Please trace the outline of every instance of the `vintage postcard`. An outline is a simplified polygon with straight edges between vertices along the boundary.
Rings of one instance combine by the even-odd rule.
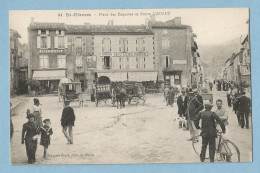
[[[10,30],[10,151],[10,165],[37,164],[41,165],[56,164],[118,164],[163,163],[238,162],[252,162],[252,134],[250,36],[249,29],[250,21],[248,8],[203,8],[199,9],[134,9],[102,10],[13,10],[9,11]]]

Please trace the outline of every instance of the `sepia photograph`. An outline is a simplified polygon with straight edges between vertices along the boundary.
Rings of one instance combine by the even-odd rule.
[[[250,24],[249,8],[180,8],[176,9],[123,9],[89,10],[9,10],[10,88],[10,165],[32,165],[119,164],[180,163],[223,163],[252,162],[252,132],[251,85]]]

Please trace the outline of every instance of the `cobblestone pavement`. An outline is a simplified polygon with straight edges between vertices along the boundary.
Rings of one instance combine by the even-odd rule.
[[[58,102],[58,98],[53,96],[39,97],[40,101],[42,105],[43,119],[50,117],[54,133],[51,138],[51,144],[48,150],[48,160],[42,160],[43,147],[39,144],[36,156],[37,160],[36,164],[119,164],[124,163],[128,164],[137,163],[199,163],[199,157],[195,154],[190,141],[186,141],[190,137],[189,132],[178,128],[177,117],[177,107],[176,102],[173,107],[167,106],[163,99],[162,94],[147,95],[147,100],[144,106],[140,105],[136,106],[135,105],[127,106],[123,109],[118,109],[102,102],[98,108],[95,107],[94,103],[87,101],[84,108],[78,108],[78,102],[72,102],[71,104],[75,111],[76,117],[75,127],[73,128],[74,138],[74,145],[67,145],[60,124],[60,119],[63,106],[62,103]],[[21,144],[21,132],[23,123],[27,121],[25,111],[33,102],[31,97],[12,111],[12,119],[14,126],[14,134],[11,140],[11,164],[27,164],[25,146]],[[236,117],[231,108],[225,106],[229,114],[229,129],[228,136],[240,149],[242,162],[247,162],[251,161],[252,141],[251,124],[249,129],[241,129],[237,124]],[[214,101],[218,98],[223,99],[225,105],[227,105],[225,92],[218,92],[214,91]]]

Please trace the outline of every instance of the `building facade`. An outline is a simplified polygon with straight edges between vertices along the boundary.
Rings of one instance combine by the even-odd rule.
[[[192,85],[193,83],[197,83],[201,75],[200,71],[201,69],[199,62],[199,55],[197,51],[198,48],[196,43],[194,40],[194,35],[190,26],[181,24],[181,18],[177,17],[174,19],[169,21],[163,22],[156,21],[154,17],[152,17],[148,24],[152,29],[154,33],[154,40],[155,58],[156,62],[155,66],[159,69],[159,80],[163,80],[165,84],[170,86],[179,85]]]
[[[146,25],[114,25],[113,21],[109,21],[107,25],[90,25],[88,22],[83,25],[66,25],[63,23],[40,23],[32,22],[28,28],[29,42],[28,78],[38,80],[47,93],[55,93],[58,89],[58,84],[60,79],[65,77],[81,82],[83,91],[91,91],[96,77],[103,76],[108,76],[112,82],[134,81],[143,83],[146,87],[159,81],[163,82],[167,85],[190,85],[203,80],[203,68],[201,65],[198,51],[198,47],[194,39],[195,37],[190,26],[182,25],[180,17],[173,20],[165,22],[158,22],[154,20],[147,20]]]
[[[18,83],[19,65],[18,49],[19,39],[21,37],[17,31],[10,29],[9,31],[9,35],[10,41],[9,39],[10,57],[10,94],[11,96],[16,94],[16,91],[19,86]]]

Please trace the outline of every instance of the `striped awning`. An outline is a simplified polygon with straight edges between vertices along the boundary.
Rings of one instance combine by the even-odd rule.
[[[97,73],[99,78],[101,76],[106,76],[110,78],[111,81],[115,82],[126,81],[127,79],[127,72],[99,72]]]
[[[157,81],[157,78],[158,72],[156,71],[157,72],[153,71],[147,71],[143,72],[128,72],[128,80],[131,81],[143,82],[144,81]]]
[[[44,70],[42,71],[34,71],[33,74],[32,79],[37,80],[61,80],[59,79],[64,78],[66,77],[65,72],[65,70]]]

